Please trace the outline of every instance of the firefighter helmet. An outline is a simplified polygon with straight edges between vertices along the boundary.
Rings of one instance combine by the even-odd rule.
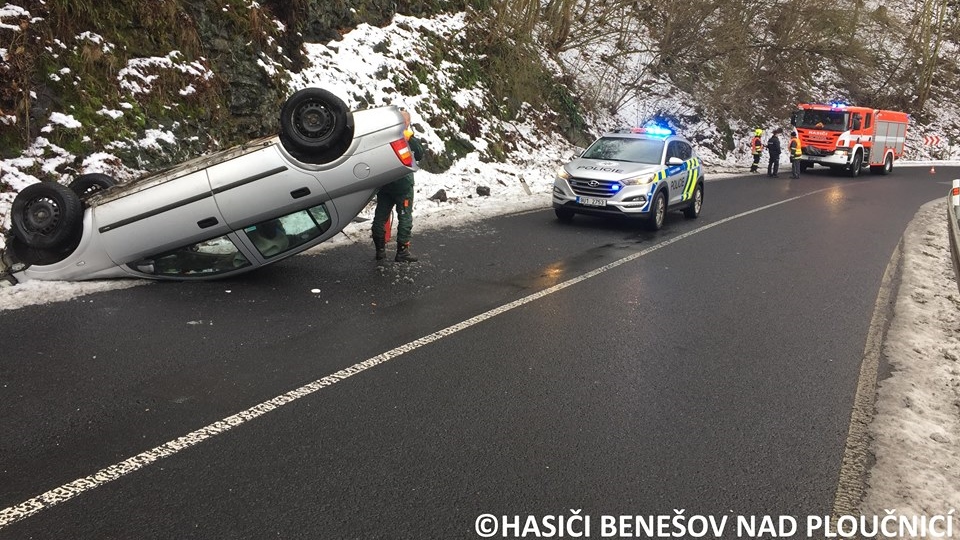
[[[762,129],[757,128],[756,130],[755,128],[755,135],[758,136],[762,135],[763,132]]]

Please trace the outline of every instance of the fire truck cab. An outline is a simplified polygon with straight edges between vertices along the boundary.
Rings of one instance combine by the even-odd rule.
[[[840,104],[800,104],[791,117],[791,122],[798,132],[802,148],[801,169],[806,169],[816,164],[839,171],[843,170],[850,176],[858,176],[863,169],[869,166],[871,172],[878,174],[889,174],[893,168],[894,161],[902,157],[909,117],[906,113]]]

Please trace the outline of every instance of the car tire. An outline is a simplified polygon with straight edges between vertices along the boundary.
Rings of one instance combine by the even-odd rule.
[[[40,182],[26,187],[14,199],[11,209],[12,232],[26,247],[43,250],[61,250],[67,248],[80,233],[82,225],[83,209],[79,196],[68,187],[54,182]]]
[[[688,219],[694,219],[698,218],[702,207],[703,197],[703,186],[699,182],[695,187],[691,203],[684,210],[684,216]]]
[[[112,177],[108,175],[100,173],[91,173],[78,176],[67,186],[83,200],[94,194],[117,184],[116,180]]]
[[[666,198],[662,190],[656,193],[651,203],[650,215],[647,224],[650,230],[656,231],[661,229],[665,220],[667,209],[666,202]]]
[[[575,212],[571,210],[563,208],[555,208],[555,213],[558,220],[563,223],[570,223],[574,220]]]
[[[54,264],[63,260],[71,253],[77,242],[76,237],[66,248],[54,250],[33,248],[27,246],[17,238],[11,238],[7,248],[17,262],[21,263],[28,266]]]
[[[807,162],[801,162],[799,167],[801,172],[803,172],[812,167],[812,164]]]
[[[281,141],[285,148],[297,159],[308,163],[319,164],[328,163],[342,156],[349,147],[353,139],[354,131],[354,123],[352,113],[341,99],[327,90],[316,88],[306,88],[296,92],[285,101],[280,114]]]

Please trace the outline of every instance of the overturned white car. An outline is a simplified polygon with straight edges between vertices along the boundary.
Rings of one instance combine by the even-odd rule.
[[[77,280],[125,277],[178,280],[219,278],[244,272],[278,261],[318,244],[340,232],[364,208],[379,187],[410,173],[416,165],[403,134],[404,121],[398,108],[391,106],[351,112],[333,93],[315,87],[295,92],[282,106],[279,135],[263,138],[122,184],[103,174],[79,175],[69,186],[46,181],[28,186],[17,195],[11,209],[12,224],[2,258],[8,280]]]

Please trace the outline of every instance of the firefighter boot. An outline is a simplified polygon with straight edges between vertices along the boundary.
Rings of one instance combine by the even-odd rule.
[[[384,260],[386,256],[385,247],[385,242],[383,238],[374,238],[375,250],[376,248],[375,257],[376,261],[380,261]]]
[[[408,243],[400,244],[398,242],[397,252],[395,258],[395,262],[416,262],[418,259],[412,255],[409,249],[409,241]]]

